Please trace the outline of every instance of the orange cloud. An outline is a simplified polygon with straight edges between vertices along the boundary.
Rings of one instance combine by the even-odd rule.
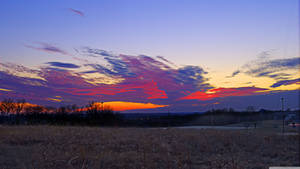
[[[46,99],[52,101],[57,102],[61,102],[63,100],[56,98],[48,98]]]
[[[0,92],[1,91],[9,92],[13,90],[8,89],[0,88]]]

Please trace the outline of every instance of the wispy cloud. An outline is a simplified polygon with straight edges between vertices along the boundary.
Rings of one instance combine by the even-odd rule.
[[[114,55],[113,55],[109,52],[105,50],[100,49],[96,49],[88,47],[84,47],[83,50],[79,51],[78,49],[77,51],[82,53],[88,56],[96,57],[100,57],[107,56],[114,57]]]
[[[176,64],[175,64],[162,56],[157,56],[157,58],[158,58],[165,62],[177,67]]]
[[[68,68],[80,68],[80,66],[70,63],[56,62],[49,62],[45,63],[55,67]]]
[[[81,11],[71,8],[69,8],[69,12],[70,11],[74,13],[83,17],[84,16],[86,15]]]
[[[231,76],[227,76],[227,78],[236,76],[238,74],[242,73],[255,77],[268,77],[277,80],[286,80],[291,78],[292,76],[293,75],[286,71],[297,70],[299,70],[298,69],[300,65],[300,59],[299,57],[280,59],[270,59],[269,56],[270,55],[269,51],[265,51],[260,54],[258,59],[254,60],[243,65],[240,69],[233,72]]]
[[[11,92],[13,90],[8,89],[0,88],[0,91]]]
[[[279,87],[283,85],[299,84],[300,84],[300,78],[297,79],[287,80],[282,80],[275,83],[270,87],[274,88]]]
[[[300,64],[299,60],[300,58],[296,57],[295,58],[279,59],[278,59],[263,61],[258,60],[245,64],[243,67],[245,73],[257,77],[266,76],[270,77],[271,74],[275,74],[281,71],[292,69],[298,69]]]
[[[70,55],[67,52],[61,49],[60,48],[53,45],[47,43],[43,43],[39,42],[40,43],[34,43],[37,45],[33,46],[35,45],[24,45],[25,47],[33,49],[42,51],[50,53],[57,53],[65,55]]]
[[[240,73],[242,72],[239,70],[237,70],[233,72],[231,76],[227,76],[227,78],[230,78],[235,76],[239,74]]]

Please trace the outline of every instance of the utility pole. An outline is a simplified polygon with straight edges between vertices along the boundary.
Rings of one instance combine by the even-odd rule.
[[[282,110],[281,108],[282,114],[282,118],[283,116],[282,121],[282,134],[284,134],[285,130],[285,121],[284,108],[284,98],[283,97],[281,98],[282,106],[281,104]]]

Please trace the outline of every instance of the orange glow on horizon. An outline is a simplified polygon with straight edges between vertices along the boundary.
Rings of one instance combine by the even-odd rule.
[[[117,101],[113,101],[111,102],[104,102],[103,105],[105,107],[107,106],[111,108],[115,111],[124,111],[128,110],[145,109],[151,109],[163,107],[170,106],[168,105],[160,105],[149,103],[143,103],[129,102]],[[93,103],[101,106],[102,103],[96,102],[98,103]]]

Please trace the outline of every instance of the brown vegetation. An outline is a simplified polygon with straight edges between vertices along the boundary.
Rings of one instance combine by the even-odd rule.
[[[109,128],[87,127],[68,127],[46,126],[2,126],[0,129],[0,165],[2,169],[25,168],[90,168],[108,169],[112,168],[133,169],[140,169],[144,168],[155,169],[175,169],[179,168],[194,169],[198,168],[217,169],[244,169],[263,168],[267,169],[270,166],[289,166],[298,164],[299,160],[298,155],[298,136],[284,136],[272,134],[266,134],[243,130],[235,131],[199,130],[186,129],[138,128]]]

